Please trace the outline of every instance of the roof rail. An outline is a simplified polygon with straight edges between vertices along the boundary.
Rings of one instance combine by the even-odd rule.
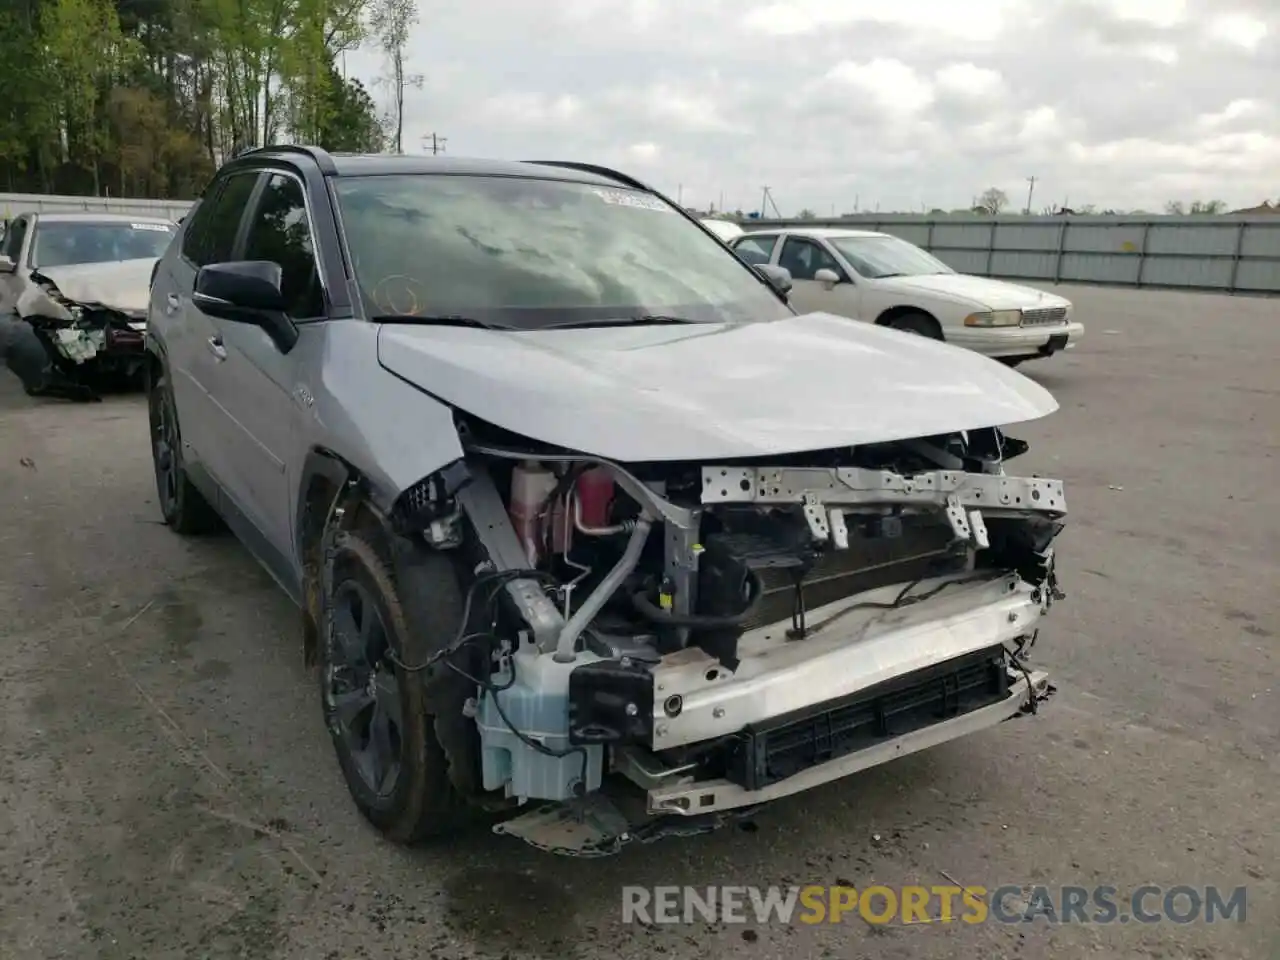
[[[232,157],[233,161],[252,154],[272,152],[302,154],[315,161],[324,175],[336,175],[337,169],[329,153],[319,146],[288,144],[273,144],[259,147],[253,147],[236,154]]]
[[[631,176],[601,165],[569,161],[522,161],[526,163],[576,170],[597,175],[605,178],[614,180],[637,189],[654,192],[648,185]]]

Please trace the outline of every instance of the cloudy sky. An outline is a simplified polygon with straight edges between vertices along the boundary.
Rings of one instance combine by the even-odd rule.
[[[465,5],[419,0],[420,16],[408,48],[409,70],[424,75],[423,87],[407,92],[405,149],[419,151],[423,134],[444,134],[450,154],[521,159],[578,159],[624,168],[691,205],[757,209],[766,184],[785,216],[807,206],[818,212],[960,207],[989,186],[1000,187],[1020,209],[1035,175],[1034,207],[1055,203],[1158,211],[1166,200],[1222,199],[1234,208],[1280,197],[1280,0],[657,0],[473,0]],[[349,54],[348,72],[370,79],[383,70],[376,52]]]

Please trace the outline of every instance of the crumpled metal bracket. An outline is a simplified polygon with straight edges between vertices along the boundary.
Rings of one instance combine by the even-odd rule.
[[[598,792],[580,798],[544,805],[493,827],[494,834],[517,837],[535,848],[555,855],[582,858],[597,858],[615,855],[625,846],[634,843],[650,843],[667,838],[703,835],[748,818],[760,810],[760,805],[701,816],[666,815],[651,818],[639,823],[631,823],[605,794]]]

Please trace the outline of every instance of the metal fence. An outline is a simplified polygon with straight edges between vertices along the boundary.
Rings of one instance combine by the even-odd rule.
[[[0,193],[0,218],[6,221],[15,216],[31,212],[54,213],[114,213],[139,216],[157,216],[176,219],[184,215],[191,205],[190,201],[175,201],[131,198],[107,198],[8,193]]]
[[[1117,217],[1113,216],[949,216],[861,215],[836,219],[746,221],[742,225],[749,230],[788,226],[817,226],[873,230],[888,233],[927,249],[958,272],[1014,279],[1183,289],[1259,295],[1280,295],[1280,216]]]

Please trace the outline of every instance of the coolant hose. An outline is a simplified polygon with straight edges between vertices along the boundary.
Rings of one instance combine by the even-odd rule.
[[[556,663],[574,662],[577,639],[617,590],[633,572],[637,566],[654,521],[648,514],[642,514],[631,534],[623,554],[615,566],[589,595],[561,630],[553,658]]]
[[[698,629],[720,629],[740,626],[757,608],[764,594],[763,584],[755,571],[747,570],[747,577],[753,588],[753,595],[747,607],[737,614],[716,615],[698,614],[680,614],[664,610],[654,603],[645,589],[632,594],[632,603],[636,610],[647,619],[660,625]]]

